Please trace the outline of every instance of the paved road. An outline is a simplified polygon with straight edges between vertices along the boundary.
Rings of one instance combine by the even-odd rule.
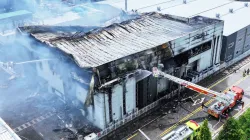
[[[207,102],[207,105],[211,105],[214,101],[215,100],[211,98],[201,94],[194,93],[193,95],[195,100],[197,100],[197,104],[190,102],[183,103],[177,107],[177,113],[169,112],[167,114],[156,119],[152,122],[146,125],[139,129],[144,133],[142,135],[142,133],[138,131],[133,134],[129,137],[126,139],[140,140],[144,140],[147,138],[143,135],[145,135],[151,139],[159,139],[165,135],[169,132],[177,128],[188,120],[192,119],[200,123],[201,122],[206,118],[209,120],[209,125],[211,130],[214,132],[219,128],[222,126],[225,121],[224,118],[220,121],[210,116],[206,113],[202,111],[200,104],[203,99]],[[250,63],[249,63],[243,67],[236,72],[220,80],[214,84],[209,87],[213,90],[218,91],[224,91],[228,90],[231,86],[236,85],[244,89],[245,89],[245,93],[246,93],[243,99],[244,100],[246,106],[250,101],[250,88],[249,84],[250,80],[250,76],[244,77],[243,79],[242,73],[244,69],[250,68]],[[228,115],[233,116],[239,111],[239,106],[236,106],[233,111]]]

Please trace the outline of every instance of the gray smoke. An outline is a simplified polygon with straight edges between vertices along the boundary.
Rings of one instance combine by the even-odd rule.
[[[88,122],[83,115],[86,109],[83,102],[78,99],[76,93],[76,86],[80,86],[87,91],[88,91],[92,73],[91,69],[85,69],[79,68],[73,60],[73,59],[54,48],[49,47],[32,39],[27,36],[22,36],[18,35],[10,37],[9,41],[2,39],[4,42],[0,43],[0,116],[5,120],[9,122],[19,122],[19,120],[29,120],[49,112],[53,112],[58,120],[56,120],[52,123],[50,128],[33,128],[44,133],[48,133],[62,131],[70,126],[71,132],[78,132],[84,134],[99,131],[91,127],[91,122]],[[114,23],[118,23],[133,18],[122,11],[107,5],[94,4],[89,2],[80,6],[69,7],[68,5],[60,2],[62,0],[55,0],[47,2],[41,0],[37,1],[25,0],[12,0],[8,1],[1,0],[0,4],[1,12],[9,12],[19,10],[27,10],[33,12],[33,24],[50,19],[61,17],[66,14],[65,19],[70,18],[73,16],[80,17],[77,19],[67,21],[69,22],[60,23],[61,26],[71,26],[75,25],[82,26],[95,26],[95,28],[108,25]],[[50,85],[58,83],[47,83],[46,78],[39,75],[38,69],[44,69],[47,67],[53,71],[47,74],[49,78],[57,75],[62,82],[65,93],[63,96],[58,91],[53,91]],[[76,28],[71,27],[68,32],[72,29],[74,34]],[[14,22],[10,19],[9,23],[4,23],[10,25]],[[87,32],[94,28],[88,28],[90,29],[83,32]],[[58,30],[50,30],[54,32]]]
[[[21,39],[17,39],[12,43],[5,44],[1,48],[2,53],[0,56],[1,65],[0,70],[0,94],[0,116],[10,121],[16,121],[19,119],[23,119],[28,120],[28,118],[37,117],[40,112],[41,114],[45,113],[52,112],[61,119],[55,122],[50,129],[46,128],[46,131],[42,129],[36,130],[45,133],[47,131],[51,131],[61,129],[66,129],[69,125],[71,129],[75,129],[79,131],[82,129],[86,129],[86,124],[92,125],[86,120],[81,112],[84,108],[84,104],[77,99],[76,95],[75,86],[79,85],[88,91],[90,79],[92,74],[90,70],[86,69],[80,69],[71,58],[67,57],[57,50],[49,48],[39,44],[34,45],[34,42],[25,37]],[[46,79],[39,76],[37,68],[43,64],[49,64],[49,67],[53,72],[55,76],[59,76],[64,85],[65,93],[64,95],[57,95],[57,93],[49,91],[50,83],[46,83]],[[72,73],[76,74],[81,81],[74,80]],[[28,113],[30,112],[38,112],[38,114]],[[94,131],[90,129],[82,132]],[[42,66],[45,70],[45,65]],[[23,46],[24,43],[27,46]]]
[[[88,115],[83,100],[79,99],[80,95],[86,95],[89,89],[89,85],[92,75],[92,70],[79,68],[71,57],[67,56],[57,49],[49,47],[27,36],[9,36],[9,42],[5,38],[1,38],[0,47],[0,117],[9,122],[29,121],[41,115],[51,112],[54,114],[54,119],[48,128],[40,127],[33,128],[45,135],[45,139],[51,139],[51,133],[64,132],[66,128],[71,134],[77,132],[83,134],[100,131],[92,127],[92,123],[87,121],[84,115]],[[58,26],[50,27],[40,27],[41,25],[30,27],[38,32],[64,32],[67,34],[73,34],[81,31],[84,33],[96,28],[107,26],[113,23],[119,23],[126,20],[136,18],[136,16],[131,16],[120,10],[108,5],[103,5],[89,2],[78,6],[70,6],[66,3],[61,3],[61,0],[5,0],[0,0],[0,12],[9,12],[19,10],[27,10],[33,13],[32,21],[27,21],[28,24],[45,23]],[[60,91],[53,89],[51,85],[59,86],[62,84],[63,96]],[[55,77],[60,80],[53,83],[48,83],[48,79]],[[76,90],[80,85],[86,92],[78,94]],[[14,20],[10,19],[5,25],[13,25]],[[39,69],[43,69],[46,73],[40,74]],[[63,19],[70,19],[67,21],[57,22]],[[88,26],[83,30],[79,30],[83,26]],[[67,29],[59,26],[67,26]],[[48,67],[49,71],[45,71]]]

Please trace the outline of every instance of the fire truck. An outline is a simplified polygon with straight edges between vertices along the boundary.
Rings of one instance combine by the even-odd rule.
[[[189,121],[185,123],[186,124],[180,127],[175,130],[172,131],[160,139],[165,140],[194,140],[196,138],[197,134],[198,130],[199,132],[200,125],[196,122],[192,120],[189,120]]]
[[[227,117],[228,111],[229,111],[237,104],[242,104],[242,109],[244,104],[244,103],[242,100],[244,94],[244,90],[239,87],[235,86],[234,86],[226,92],[222,93],[217,92],[190,82],[160,71],[157,67],[154,67],[153,70],[153,76],[156,77],[162,78],[166,78],[170,80],[187,88],[202,94],[204,94],[211,97],[216,99],[216,101],[212,106],[208,107],[203,103],[202,102],[202,107],[204,111],[213,116],[216,118],[225,117]]]

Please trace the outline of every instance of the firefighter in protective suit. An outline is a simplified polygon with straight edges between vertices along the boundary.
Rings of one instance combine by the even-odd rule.
[[[245,70],[243,73],[243,77],[247,76],[246,75]]]

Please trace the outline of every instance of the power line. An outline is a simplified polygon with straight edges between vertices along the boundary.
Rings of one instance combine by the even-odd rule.
[[[210,11],[214,9],[216,9],[223,6],[233,3],[235,1],[231,1],[231,2],[226,3],[213,8],[203,11],[191,16],[191,17],[196,16],[202,13]]]
[[[150,7],[155,6],[166,3],[173,1],[176,1],[174,0],[170,0],[168,1],[163,2],[159,3],[158,3],[151,5],[150,5],[143,7],[137,9],[137,10],[144,9]]]
[[[241,7],[233,11],[233,12],[238,11],[246,7],[244,6],[242,7]],[[220,16],[221,17],[231,14],[229,12],[225,14]]]
[[[182,5],[184,5],[183,1],[181,4],[176,4],[178,5],[171,6],[164,8],[161,9],[161,11],[172,8]],[[189,3],[196,1],[198,0],[194,0],[192,1],[186,2]]]

